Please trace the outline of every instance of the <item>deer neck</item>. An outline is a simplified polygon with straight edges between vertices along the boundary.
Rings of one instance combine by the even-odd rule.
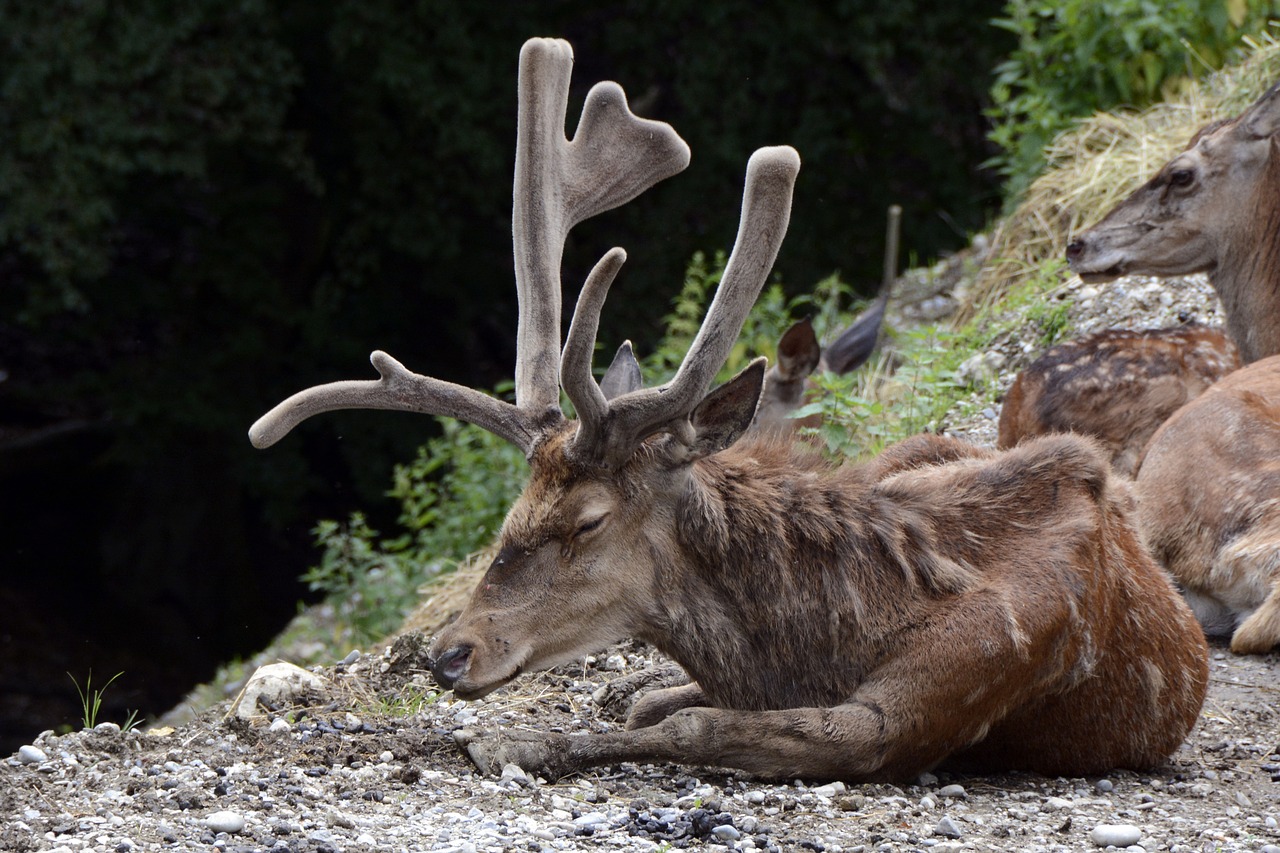
[[[877,531],[895,527],[885,521],[886,510],[867,498],[872,487],[853,467],[833,469],[809,453],[792,448],[790,443],[761,439],[698,462],[690,472],[687,488],[679,505],[672,552],[656,572],[655,607],[646,638],[679,662],[716,705],[748,710],[835,703],[848,696],[891,639],[889,625],[901,617],[911,572],[894,566]]]
[[[1242,360],[1247,363],[1280,353],[1280,164],[1274,155],[1268,162],[1264,179],[1260,181],[1250,204],[1241,205],[1242,220],[1227,232],[1233,236],[1218,266],[1210,275],[1210,280],[1222,303],[1229,332],[1239,348]]]

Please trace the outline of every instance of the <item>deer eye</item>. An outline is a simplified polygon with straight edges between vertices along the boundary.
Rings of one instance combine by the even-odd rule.
[[[573,534],[575,538],[588,534],[601,528],[608,516],[606,513],[599,516],[590,518],[580,524]]]
[[[1178,169],[1171,172],[1169,176],[1169,182],[1171,186],[1179,187],[1183,187],[1191,184],[1195,177],[1194,171],[1190,169]]]

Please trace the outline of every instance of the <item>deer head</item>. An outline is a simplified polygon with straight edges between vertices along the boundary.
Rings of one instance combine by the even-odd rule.
[[[1068,263],[1087,282],[1102,282],[1133,273],[1166,276],[1207,272],[1223,303],[1229,329],[1246,362],[1280,352],[1280,325],[1272,321],[1280,307],[1280,227],[1280,157],[1276,154],[1280,141],[1280,86],[1276,84],[1240,116],[1203,127],[1184,150],[1094,226],[1076,236],[1067,248]]]
[[[297,393],[267,413],[249,431],[254,446],[268,447],[308,416],[338,409],[381,408],[455,417],[485,428],[522,449],[531,464],[530,483],[503,526],[498,555],[460,619],[439,637],[432,651],[438,680],[464,697],[482,696],[522,671],[572,659],[627,634],[646,578],[633,564],[645,561],[650,516],[672,512],[662,498],[690,475],[692,462],[729,447],[751,425],[765,369],[761,358],[719,389],[707,394],[771,268],[786,230],[799,157],[791,147],[762,148],[749,159],[738,235],[726,269],[699,333],[672,381],[656,388],[641,389],[629,346],[624,346],[601,387],[592,376],[592,358],[600,314],[607,292],[626,258],[623,249],[613,248],[597,263],[582,288],[562,349],[560,343],[560,262],[564,241],[574,224],[629,200],[688,164],[689,148],[668,125],[631,115],[620,86],[600,82],[588,94],[575,136],[567,140],[563,131],[573,51],[565,41],[536,39],[521,50],[513,231],[519,311],[514,405],[455,384],[413,373],[382,351],[370,357],[381,379],[330,383]],[[561,389],[573,404],[578,419],[567,419],[558,405]]]

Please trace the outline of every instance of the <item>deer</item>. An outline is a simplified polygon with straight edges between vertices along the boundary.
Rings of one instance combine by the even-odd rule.
[[[1183,150],[1093,226],[1077,235],[1066,248],[1067,263],[1087,283],[1102,283],[1130,274],[1169,276],[1205,272],[1222,305],[1229,334],[1246,364],[1280,352],[1280,219],[1280,86],[1277,82],[1239,116],[1214,122],[1200,129]]]
[[[1236,345],[1221,330],[1193,322],[1179,327],[1141,330],[1109,329],[1053,346],[1018,373],[1004,398],[998,422],[997,448],[1008,449],[1028,438],[1055,432],[1075,432],[1096,438],[1108,452],[1113,471],[1131,479],[1137,474],[1147,444],[1159,426],[1177,410],[1241,365]]]
[[[1168,276],[1206,272],[1225,312],[1227,335],[1203,328],[1104,332],[1047,354],[1015,380],[1002,409],[999,446],[1010,446],[1026,436],[1067,428],[1095,435],[1114,448],[1117,470],[1136,474],[1145,444],[1159,423],[1227,372],[1280,351],[1280,179],[1278,82],[1238,116],[1210,123],[1195,133],[1186,148],[1093,226],[1075,236],[1065,249],[1069,265],[1086,283],[1104,283],[1129,274]]]
[[[1145,543],[1180,585],[1207,635],[1229,637],[1233,653],[1264,653],[1280,643],[1280,580],[1276,569],[1280,532],[1272,507],[1280,497],[1280,483],[1271,474],[1280,420],[1276,358],[1280,353],[1280,166],[1280,86],[1278,82],[1237,116],[1208,124],[1148,181],[1067,246],[1069,265],[1087,282],[1105,282],[1130,272],[1163,276],[1206,272],[1223,305],[1228,333],[1244,366],[1228,373],[1173,413],[1151,436],[1137,470],[1135,486],[1139,499],[1139,527]]]
[[[1190,610],[1136,539],[1129,487],[1111,477],[1102,450],[1084,437],[1049,436],[1002,453],[932,434],[908,439],[866,463],[836,465],[802,443],[751,432],[767,363],[757,358],[724,383],[711,387],[775,261],[787,227],[800,157],[790,146],[763,147],[748,158],[738,230],[722,279],[675,377],[651,388],[595,380],[592,361],[604,299],[625,260],[624,249],[610,248],[586,277],[560,347],[560,258],[569,227],[629,199],[688,165],[690,149],[669,125],[633,116],[617,83],[599,82],[588,93],[572,139],[563,129],[573,50],[562,40],[532,39],[520,51],[513,233],[518,304],[515,403],[410,371],[381,350],[370,356],[380,378],[314,386],[285,399],[250,427],[252,444],[268,447],[309,416],[340,409],[375,408],[459,417],[514,443],[528,458],[530,479],[500,528],[495,556],[458,617],[435,636],[428,653],[436,682],[463,700],[479,700],[531,671],[553,668],[631,636],[648,642],[683,666],[691,682],[647,693],[636,702],[623,730],[574,735],[510,728],[457,730],[453,739],[482,773],[498,773],[509,762],[550,781],[600,765],[640,760],[732,768],[768,778],[909,779],[928,768],[1023,769],[1070,775],[1158,765],[1178,747],[1198,717],[1207,684],[1207,648]],[[563,391],[577,416],[567,417],[558,401]]]
[[[1139,524],[1146,546],[1176,579],[1207,636],[1229,638],[1230,649],[1237,654],[1263,654],[1280,645],[1280,356],[1272,356],[1249,364],[1210,387],[1206,392],[1174,413],[1153,435],[1136,482],[1139,495]]]
[[[805,428],[815,428],[821,425],[821,415],[815,414],[798,418],[793,416],[816,386],[809,378],[816,371],[845,375],[856,370],[868,361],[879,342],[888,301],[894,285],[900,231],[901,207],[895,204],[888,209],[883,280],[875,300],[825,349],[819,343],[811,318],[805,318],[790,326],[779,339],[775,363],[768,369],[754,424],[755,429],[791,435]]]

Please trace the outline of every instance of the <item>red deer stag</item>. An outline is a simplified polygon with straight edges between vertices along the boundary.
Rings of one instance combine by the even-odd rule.
[[[1172,416],[1153,436],[1138,478],[1140,527],[1149,549],[1179,581],[1193,610],[1209,636],[1229,636],[1232,651],[1240,654],[1265,653],[1280,644],[1280,355],[1254,362],[1222,380]]]
[[[1088,282],[1105,282],[1130,273],[1166,276],[1206,272],[1221,301],[1228,330],[1245,364],[1280,352],[1280,199],[1280,87],[1278,83],[1238,117],[1210,124],[1196,134],[1187,148],[1095,225],[1076,236],[1066,250],[1070,267]]]
[[[563,135],[572,52],[564,41],[533,40],[521,51],[514,232],[520,310],[515,405],[407,371],[383,352],[373,354],[381,381],[336,383],[303,391],[276,407],[250,429],[255,445],[268,446],[303,418],[331,409],[373,407],[452,415],[479,424],[519,446],[530,460],[531,480],[503,523],[497,555],[458,619],[438,635],[431,648],[435,678],[461,698],[477,700],[530,670],[566,663],[630,635],[648,641],[682,664],[694,682],[643,696],[622,732],[593,735],[503,731],[455,733],[480,769],[494,773],[509,761],[550,779],[598,764],[651,760],[734,767],[772,778],[902,779],[945,761],[967,768],[1027,768],[1060,775],[1156,765],[1175,749],[1197,719],[1208,679],[1205,642],[1189,610],[1135,538],[1127,487],[1112,481],[1098,448],[1079,437],[1051,437],[999,454],[931,435],[904,442],[869,464],[834,467],[798,443],[747,436],[765,375],[762,359],[707,393],[772,265],[786,229],[799,158],[789,147],[759,149],[749,160],[738,236],[719,288],[687,356],[669,384],[609,397],[592,378],[591,361],[600,310],[625,254],[611,249],[587,278],[560,351],[560,246],[573,222],[625,200],[686,164],[689,151],[671,128],[631,116],[620,87],[604,82],[590,91],[573,141]],[[579,416],[567,420],[557,401],[562,388]]]
[[[1028,438],[1054,432],[1075,432],[1097,438],[1109,454],[1113,470],[1129,478],[1136,476],[1145,446],[1158,427],[1176,410],[1240,365],[1235,346],[1221,331],[1197,324],[1167,329],[1141,330],[1112,329],[1054,346],[1018,374],[1004,398],[998,426],[997,447],[1007,450]]]

